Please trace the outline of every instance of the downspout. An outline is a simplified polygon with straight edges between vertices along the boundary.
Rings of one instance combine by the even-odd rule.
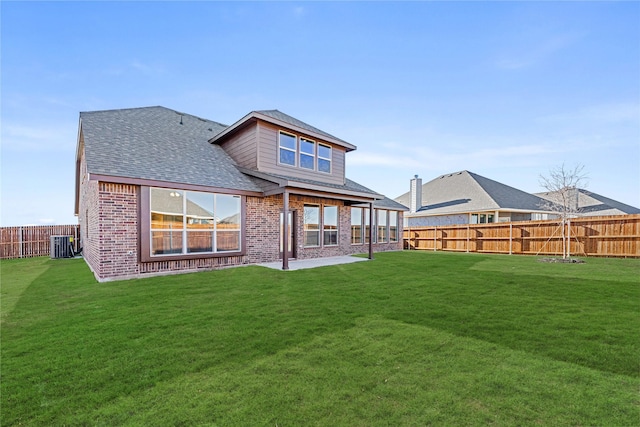
[[[374,217],[374,213],[373,202],[369,202],[369,217],[370,215],[369,222],[369,250],[368,259],[372,260],[373,258],[373,239]]]
[[[288,256],[289,248],[289,244],[288,239],[289,235],[288,230],[289,226],[288,222],[289,200],[289,192],[285,189],[283,196],[283,228],[282,232],[283,246],[283,261],[282,270],[288,270],[289,268]]]

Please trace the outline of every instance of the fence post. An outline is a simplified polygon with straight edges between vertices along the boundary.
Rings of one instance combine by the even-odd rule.
[[[437,251],[437,226],[434,226],[434,251]]]
[[[512,223],[510,223],[509,226],[509,255],[513,254],[512,253]]]
[[[569,218],[567,222],[567,258],[570,258],[570,246],[571,242],[570,238],[571,228],[571,219]]]
[[[467,224],[466,243],[466,253],[469,253],[470,251],[470,228],[469,224]]]
[[[19,227],[18,233],[19,239],[18,237],[19,243],[19,258],[23,258],[23,230],[22,225],[21,227]]]

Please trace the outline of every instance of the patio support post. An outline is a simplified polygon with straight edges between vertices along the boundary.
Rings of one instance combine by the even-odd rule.
[[[282,270],[289,270],[289,261],[288,257],[289,247],[289,241],[288,243],[289,233],[288,215],[289,207],[289,194],[286,189],[283,194],[283,207],[284,211],[283,216],[283,228],[282,232],[283,246],[283,261]]]
[[[369,250],[368,259],[372,260],[373,258],[373,239],[374,217],[374,213],[373,202],[369,202],[369,217],[370,215],[369,222]]]

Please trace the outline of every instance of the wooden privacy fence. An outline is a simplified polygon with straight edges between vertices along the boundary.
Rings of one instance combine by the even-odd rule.
[[[403,234],[405,249],[514,254],[545,255],[561,256],[563,252],[561,223],[557,220],[546,220],[487,224],[472,224],[441,226],[409,227],[405,228]],[[622,215],[619,216],[573,218],[565,227],[565,232],[570,242],[570,256],[640,257],[640,215]]]
[[[79,250],[79,225],[55,225],[51,226],[34,226],[0,227],[0,259],[21,258],[29,257],[46,256],[50,256],[50,236],[57,235],[73,236],[74,240],[73,247],[75,252]]]

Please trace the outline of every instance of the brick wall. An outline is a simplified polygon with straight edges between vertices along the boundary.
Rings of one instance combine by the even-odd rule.
[[[98,194],[99,224],[98,228],[100,259],[98,265],[100,278],[119,276],[132,276],[139,273],[138,256],[138,187],[133,185],[98,182]]]
[[[341,201],[337,200],[291,195],[289,202],[289,209],[295,213],[296,222],[294,249],[294,254],[297,259],[304,259],[364,253],[368,253],[368,244],[351,245],[351,209]],[[269,262],[279,260],[279,216],[283,206],[282,195],[262,198],[252,197],[247,198],[247,257],[249,263]],[[304,232],[303,213],[305,204],[325,205],[338,206],[339,226],[339,244],[335,246],[304,248]],[[398,242],[374,244],[374,251],[402,250],[402,245],[401,235],[402,215],[400,211],[399,218]]]
[[[258,263],[275,261],[279,259],[280,243],[280,213],[283,207],[283,195],[276,195],[262,198],[260,197],[247,197],[246,210],[246,229],[247,261],[250,263]]]
[[[100,257],[99,250],[99,235],[98,231],[99,227],[98,206],[98,183],[95,181],[89,181],[87,173],[86,160],[83,151],[80,166],[79,208],[78,217],[80,228],[80,242],[83,249],[82,254],[86,262],[92,271],[97,275],[99,271],[99,261]]]
[[[264,197],[246,197],[246,224],[245,237],[246,255],[182,260],[161,260],[150,262],[140,262],[139,251],[138,208],[141,189],[137,186],[84,180],[86,168],[83,161],[81,165],[82,176],[79,219],[85,259],[99,281],[142,276],[150,274],[164,274],[213,269],[229,266],[277,261],[280,257],[280,213],[283,207],[283,195]],[[368,252],[368,245],[351,245],[350,208],[340,201],[308,197],[290,196],[290,209],[296,213],[294,251],[298,259],[333,256]],[[339,244],[334,246],[311,248],[304,248],[303,208],[305,203],[339,206]],[[402,242],[373,245],[375,251],[402,249]]]

